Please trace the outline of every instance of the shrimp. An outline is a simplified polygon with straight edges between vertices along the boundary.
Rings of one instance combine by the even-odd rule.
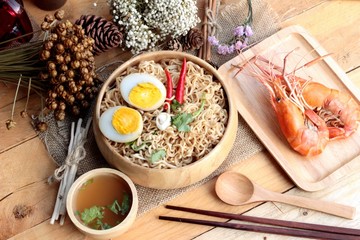
[[[255,73],[255,77],[267,88],[270,95],[270,101],[275,113],[281,130],[290,146],[296,151],[302,155],[307,156],[312,156],[320,154],[325,148],[329,140],[329,131],[324,120],[319,117],[313,110],[304,108],[298,95],[289,91],[289,86],[293,84],[288,81],[285,76],[273,74],[265,69],[255,61],[255,66],[261,71]]]
[[[270,94],[272,107],[274,108],[281,130],[291,147],[296,151],[305,156],[313,156],[319,154],[323,151],[330,140],[348,137],[356,131],[360,120],[360,108],[356,101],[348,94],[335,89],[329,88],[320,83],[298,77],[295,74],[298,70],[316,63],[329,55],[325,55],[311,61],[296,69],[289,73],[285,73],[286,61],[287,57],[294,51],[290,51],[284,58],[283,63],[283,67],[275,65],[264,57],[258,56],[253,61],[256,71],[252,73],[260,82],[266,86]],[[266,63],[266,67],[258,63]]]
[[[329,88],[319,83],[315,82],[311,82],[303,88],[302,95],[307,104],[325,121],[329,129],[330,139],[339,139],[348,137],[352,134],[357,130],[360,119],[360,107],[356,102],[349,94],[342,92],[338,90]]]

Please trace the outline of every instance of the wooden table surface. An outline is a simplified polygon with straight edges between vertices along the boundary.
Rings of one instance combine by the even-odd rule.
[[[50,185],[46,183],[47,177],[51,175],[56,167],[45,147],[32,128],[28,120],[16,115],[14,120],[18,123],[15,128],[8,131],[5,126],[5,122],[10,116],[14,92],[14,87],[0,83],[0,213],[0,239],[88,239],[79,232],[67,218],[64,226],[57,224],[51,226],[49,222],[55,201],[58,185]],[[360,1],[340,1],[306,0],[291,1],[281,0],[267,0],[274,10],[280,17],[280,23],[281,27],[297,24],[307,29],[321,44],[329,52],[334,53],[333,57],[354,83],[360,88]],[[245,174],[262,186],[274,191],[317,199],[332,201],[360,208],[360,171],[347,176],[341,181],[323,190],[315,192],[306,192],[296,187],[290,179],[271,156],[265,150],[236,165],[231,169]],[[205,184],[182,195],[169,202],[171,204],[206,209],[217,210],[235,213],[244,213],[248,215],[348,227],[360,228],[360,218],[358,213],[353,221],[305,209],[272,202],[257,205],[253,204],[240,207],[229,206],[221,202],[216,196],[214,190],[215,178]],[[270,234],[254,233],[158,220],[158,215],[171,215],[193,217],[193,215],[177,212],[172,212],[159,205],[158,207],[140,216],[130,230],[117,239],[197,239],[291,239]],[[78,17],[95,9],[97,14],[109,15],[106,6],[95,5],[98,1],[84,1],[68,0],[64,8],[71,9],[71,17]],[[26,8],[36,22],[40,23],[45,12],[34,6],[31,0],[24,0]],[[31,99],[29,113],[37,113],[41,106],[39,98],[34,95]],[[26,91],[21,91],[16,104],[16,112],[19,113],[24,107],[26,96]],[[106,58],[98,58],[97,64],[106,63]],[[106,57],[112,57],[117,53],[111,52]],[[22,210],[23,216],[13,214]],[[203,219],[213,219],[208,216]]]

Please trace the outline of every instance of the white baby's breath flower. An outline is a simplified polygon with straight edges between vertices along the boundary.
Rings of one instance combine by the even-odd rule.
[[[114,22],[118,24],[120,27],[125,29],[126,38],[125,43],[126,47],[130,48],[133,53],[138,53],[142,51],[149,50],[157,46],[158,42],[170,37],[175,38],[185,34],[198,23],[201,22],[197,14],[198,10],[196,4],[196,0],[170,0],[166,1],[162,0],[109,0]]]

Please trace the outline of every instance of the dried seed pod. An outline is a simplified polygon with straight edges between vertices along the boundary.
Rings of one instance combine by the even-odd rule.
[[[81,107],[84,109],[86,109],[90,107],[90,105],[88,101],[84,100],[82,100],[81,103]]]
[[[65,111],[61,110],[56,110],[54,114],[56,120],[61,121],[63,121],[65,118]]]
[[[73,105],[71,111],[74,116],[76,116],[80,115],[81,111],[80,113],[80,108],[78,106],[74,105],[74,107]]]
[[[70,63],[72,59],[71,58],[70,54],[66,54],[64,57],[64,60],[66,64]]]
[[[63,110],[61,111],[65,111],[66,107],[66,106],[65,102],[61,101],[60,100],[58,109]]]
[[[65,14],[65,11],[63,10],[59,10],[55,12],[54,17],[58,20],[62,20]]]
[[[75,76],[75,72],[74,71],[70,69],[71,70],[66,71],[66,76],[69,78],[73,78]]]
[[[49,91],[48,92],[48,97],[54,99],[58,96],[57,93],[52,90],[51,90]]]
[[[58,35],[55,33],[51,33],[48,39],[50,41],[57,41],[58,39]]]
[[[43,43],[45,44],[43,45],[45,50],[49,50],[50,51],[52,49],[53,45],[53,41],[47,40]]]
[[[41,28],[43,31],[47,31],[50,30],[50,23],[46,22],[42,22],[41,27]]]
[[[40,131],[41,132],[45,132],[48,128],[48,127],[47,123],[41,121],[37,123],[36,126],[36,130]]]
[[[44,18],[44,21],[50,23],[51,23],[55,20],[54,16],[50,14],[46,14]]]
[[[59,55],[59,54],[55,56],[56,61],[59,65],[60,64],[64,63],[64,56],[63,55]]]
[[[49,108],[53,110],[56,110],[58,107],[58,103],[56,101],[52,101]]]
[[[65,42],[63,43],[65,48],[67,49],[71,48],[72,44],[73,46],[73,41],[71,39],[67,38],[63,41]]]
[[[56,69],[52,69],[54,70],[51,70],[50,75],[52,78],[56,78],[56,77],[58,73],[57,73]]]
[[[79,100],[84,100],[85,99],[85,95],[83,93],[79,92],[77,93],[76,94],[76,99]]]
[[[50,51],[46,50],[42,50],[40,55],[40,59],[44,61],[50,58],[51,54]]]
[[[27,111],[26,110],[22,110],[24,111],[21,111],[20,115],[22,118],[26,118],[28,115]]]
[[[62,85],[56,85],[58,86],[54,86],[56,87],[54,88],[56,93],[60,95],[64,90],[64,86]]]
[[[60,64],[60,67],[59,67],[61,71],[66,72],[68,70],[68,66],[64,63]],[[63,60],[66,62],[66,59]]]
[[[69,102],[70,106],[71,104],[72,106],[75,101],[75,97],[72,95],[67,95],[66,100],[68,104]]]
[[[48,61],[47,64],[47,68],[49,72],[56,69],[56,64],[54,62],[50,61]]]
[[[79,60],[75,60],[71,62],[71,67],[75,69],[79,68],[80,66],[80,61]]]
[[[56,52],[59,54],[61,54],[65,52],[65,49],[63,44],[59,43],[57,44],[56,45]]]
[[[58,77],[58,81],[59,83],[63,83],[67,81],[67,78],[64,73],[61,73]]]

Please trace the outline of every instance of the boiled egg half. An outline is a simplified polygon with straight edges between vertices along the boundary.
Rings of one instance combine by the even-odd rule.
[[[130,74],[123,78],[120,84],[120,92],[123,98],[126,102],[132,106],[145,111],[149,111],[154,110],[160,107],[164,103],[166,96],[166,89],[163,83],[159,79],[152,75],[144,73],[134,73]]]
[[[142,132],[143,128],[143,120],[141,114],[136,110],[128,107],[122,106],[115,106],[117,107],[112,107],[106,110],[101,116],[99,120],[99,127],[104,136],[113,141],[125,143],[126,142],[130,142],[138,138]]]

